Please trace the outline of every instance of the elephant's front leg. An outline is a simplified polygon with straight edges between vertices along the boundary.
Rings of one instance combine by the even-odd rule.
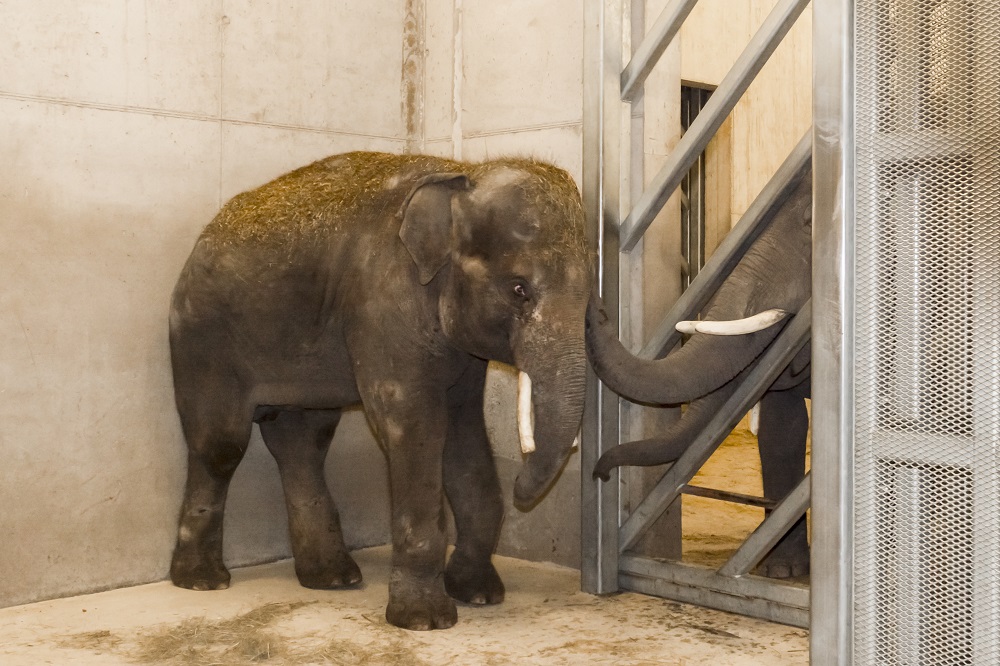
[[[498,542],[504,511],[500,485],[487,434],[483,410],[483,396],[487,365],[485,361],[474,359],[458,383],[448,390],[449,427],[444,455],[444,478],[445,490],[454,516],[457,534],[456,545],[445,571],[445,584],[449,595],[461,601],[479,605],[499,603],[504,600],[505,588],[491,560]]]
[[[804,477],[806,446],[809,424],[809,418],[805,403],[809,386],[807,382],[797,387],[782,391],[770,391],[762,397],[758,440],[765,497],[777,501],[783,499]],[[759,573],[772,578],[784,578],[802,576],[809,573],[810,560],[806,517],[804,515],[777,544],[759,566]]]
[[[455,604],[445,591],[443,572],[447,544],[442,483],[442,457],[447,429],[447,410],[444,390],[394,380],[378,380],[369,387],[366,407],[388,456],[391,496],[392,567],[389,584],[389,598],[386,614],[388,622],[399,627],[415,630],[443,629],[453,626],[458,619]]]

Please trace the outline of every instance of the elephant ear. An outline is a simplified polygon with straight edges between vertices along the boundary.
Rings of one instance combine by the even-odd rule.
[[[451,201],[454,192],[471,189],[471,183],[466,175],[455,173],[437,173],[426,176],[418,180],[405,199],[397,215],[402,221],[399,235],[404,245],[417,265],[421,284],[429,283],[448,259],[451,243],[452,214]]]

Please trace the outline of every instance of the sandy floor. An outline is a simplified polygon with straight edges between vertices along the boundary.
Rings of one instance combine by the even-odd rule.
[[[683,544],[684,560],[708,566],[721,566],[763,519],[764,509],[693,496],[684,496],[682,506]],[[759,458],[756,446],[756,439],[748,430],[737,430],[727,438],[691,481],[692,485],[743,493],[756,496],[762,496]]]
[[[154,664],[198,665],[298,664],[423,666],[449,664],[502,666],[507,664],[720,666],[809,664],[807,631],[631,593],[600,597],[580,593],[577,570],[505,558],[496,558],[507,587],[507,601],[496,607],[459,606],[459,625],[447,631],[411,633],[388,625],[384,620],[389,562],[388,546],[355,553],[367,581],[360,589],[331,592],[312,591],[298,586],[290,561],[233,571],[233,587],[221,592],[191,592],[160,583],[0,610],[0,663],[4,666]],[[721,564],[761,519],[763,511],[696,497],[684,498],[685,559],[703,564]],[[737,431],[715,454],[693,483],[747,493],[761,493],[755,440],[749,433]]]
[[[233,587],[219,592],[191,592],[160,583],[0,610],[0,662],[3,666],[153,664],[352,664],[428,665],[432,664],[495,665],[519,664],[714,665],[808,664],[808,643],[805,631],[630,593],[600,598],[579,592],[578,571],[560,567],[498,557],[498,567],[507,584],[507,600],[499,606],[480,608],[459,606],[459,625],[447,631],[409,632],[387,625],[383,616],[387,593],[388,547],[360,550],[356,555],[367,581],[361,589],[331,592],[312,591],[298,586],[289,561],[234,571]]]
[[[683,557],[685,561],[707,566],[720,567],[764,518],[764,509],[693,496],[684,496],[682,505]],[[763,495],[756,439],[747,429],[738,428],[722,444],[690,482],[694,485],[742,493],[759,497]],[[795,579],[796,583],[809,584],[807,576]]]

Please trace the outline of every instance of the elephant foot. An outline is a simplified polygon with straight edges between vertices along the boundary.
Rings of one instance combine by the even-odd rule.
[[[398,570],[393,570],[389,587],[389,601],[385,612],[386,619],[390,624],[407,630],[422,631],[450,628],[457,623],[457,610],[454,600],[445,592],[440,575],[429,581],[424,581]]]
[[[347,552],[343,552],[319,562],[313,561],[305,561],[301,558],[296,558],[295,569],[298,580],[303,587],[314,589],[333,589],[349,587],[358,585],[362,580],[362,574],[357,564]]]
[[[809,562],[777,562],[771,563],[765,562],[757,567],[756,574],[775,579],[785,579],[809,575],[810,570]]]
[[[199,591],[221,590],[229,587],[231,578],[230,574],[220,559],[210,558],[183,558],[175,555],[170,568],[170,577],[173,584],[179,587]]]
[[[450,559],[445,572],[445,587],[449,596],[456,600],[475,605],[499,604],[504,600],[505,592],[504,584],[494,566],[488,559],[484,562],[477,562],[459,555],[457,550]]]
[[[775,579],[783,579],[804,576],[810,574],[810,559],[807,533],[804,525],[798,525],[782,539],[756,569],[756,574]]]

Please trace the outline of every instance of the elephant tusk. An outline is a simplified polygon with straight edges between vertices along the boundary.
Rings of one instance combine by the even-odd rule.
[[[679,332],[686,334],[702,333],[710,335],[728,336],[749,334],[769,327],[785,318],[790,313],[780,309],[771,309],[743,319],[724,321],[682,321],[677,323],[675,327]]]
[[[522,452],[526,454],[535,451],[534,430],[534,417],[533,413],[531,379],[527,373],[520,371],[518,375],[518,397],[517,402],[518,430]]]
[[[759,432],[760,418],[760,402],[758,401],[753,407],[750,412],[749,427],[752,434],[756,436]]]

